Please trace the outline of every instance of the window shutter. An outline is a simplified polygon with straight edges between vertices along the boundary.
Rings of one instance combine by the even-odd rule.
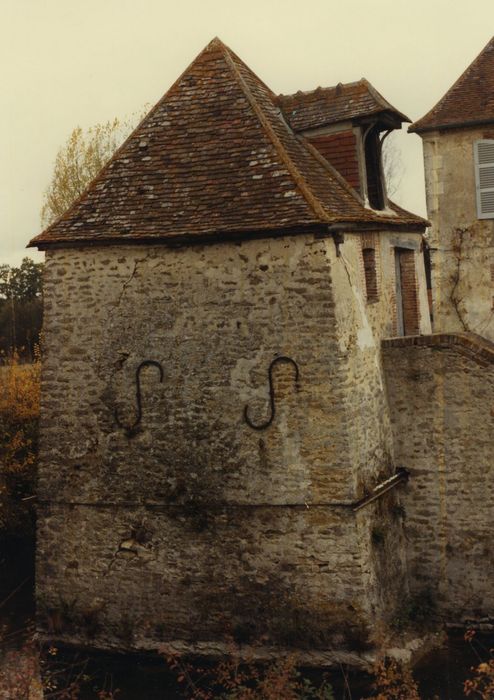
[[[479,218],[494,218],[494,140],[482,140],[474,143],[475,172],[476,178],[477,212]]]

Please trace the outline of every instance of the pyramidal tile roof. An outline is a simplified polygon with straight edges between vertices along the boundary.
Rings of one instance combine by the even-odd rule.
[[[55,244],[192,239],[269,230],[279,230],[338,222],[386,222],[386,226],[405,225],[425,226],[424,220],[396,207],[394,217],[366,209],[356,193],[335,170],[289,127],[276,104],[275,95],[220,39],[214,39],[199,55],[143,120],[87,189],[65,214],[29,243],[42,248]]]
[[[494,36],[437,104],[423,117],[411,125],[407,131],[419,133],[437,129],[454,128],[494,122]]]
[[[366,79],[362,77],[360,81],[344,84],[340,83],[333,87],[316,89],[308,92],[298,92],[292,95],[278,95],[276,100],[293,130],[302,131],[327,126],[341,121],[362,119],[380,114],[387,113],[399,123],[412,121],[391,105]]]

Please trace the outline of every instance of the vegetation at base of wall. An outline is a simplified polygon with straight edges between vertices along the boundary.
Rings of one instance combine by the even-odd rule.
[[[2,653],[0,667],[0,692],[5,693],[2,697],[13,698],[26,698],[40,696],[42,689],[41,683],[38,676],[38,659],[37,650],[33,643],[28,643],[20,650],[10,650]]]
[[[494,658],[492,658],[486,662],[482,662],[476,667],[472,669],[474,674],[472,678],[465,681],[464,686],[464,692],[466,697],[480,698],[483,700],[492,700],[494,697]]]
[[[375,679],[372,685],[374,691],[370,697],[362,700],[420,700],[418,686],[409,667],[394,660],[385,658],[376,665],[375,670]]]
[[[0,654],[0,690],[8,689],[12,698],[28,697],[28,691],[42,686],[45,699],[79,700],[83,698],[98,700],[112,700],[129,698],[200,700],[310,700],[332,700],[337,697],[347,700],[436,700],[440,697],[462,697],[480,700],[492,700],[494,696],[494,649],[489,652],[480,639],[475,641],[475,650],[479,663],[471,668],[466,681],[456,680],[454,686],[444,677],[445,695],[429,688],[420,686],[409,665],[384,657],[377,662],[371,675],[359,675],[340,665],[329,670],[299,668],[296,654],[281,654],[270,662],[255,662],[240,656],[240,648],[230,641],[230,652],[218,661],[199,660],[175,654],[163,648],[160,657],[124,657],[108,654],[89,654],[81,650],[44,645],[40,650],[35,642],[29,640],[21,649]],[[473,647],[474,631],[468,631],[464,639]],[[133,675],[132,668],[141,669],[138,679]]]
[[[335,670],[330,679],[327,673],[320,683],[305,678],[298,669],[295,655],[286,656],[275,661],[263,664],[242,661],[232,646],[232,652],[224,660],[206,667],[195,665],[176,655],[164,653],[167,663],[183,687],[185,700],[211,700],[215,698],[226,700],[289,700],[301,698],[306,700],[333,699],[336,694],[330,681],[339,674]],[[344,669],[339,668],[344,680],[344,700],[425,700],[429,695],[423,695],[409,665],[388,657],[384,657],[376,663],[372,674],[373,680],[369,689],[371,694],[364,698],[353,691]],[[494,700],[494,650],[484,650],[484,658],[479,657],[479,665],[471,668],[470,677],[464,682],[463,691],[465,697]],[[465,634],[465,640],[470,643],[476,633],[470,630]]]
[[[38,351],[36,351],[34,363],[21,365],[17,356],[10,358],[0,369],[0,466],[0,537],[25,537],[34,535],[34,512],[32,503],[34,495],[38,437],[38,429],[40,394],[40,364]]]
[[[206,666],[198,666],[176,655],[163,652],[169,668],[176,674],[178,682],[182,685],[184,696],[188,700],[271,700],[298,700],[334,700],[332,685],[324,678],[321,683],[315,684],[307,678],[303,677],[297,666],[297,661],[294,655],[286,656],[267,664],[256,663],[242,660],[232,645],[232,653],[217,663]]]
[[[466,697],[480,698],[482,700],[492,700],[494,697],[494,649],[490,649],[488,654],[484,654],[484,658],[481,658],[478,653],[480,663],[475,667],[471,669],[472,673],[472,677],[465,681],[463,688]],[[468,630],[464,636],[465,641],[469,643],[472,647],[477,633],[473,630]]]

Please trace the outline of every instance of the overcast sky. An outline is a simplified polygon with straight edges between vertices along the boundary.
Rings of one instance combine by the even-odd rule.
[[[39,232],[43,193],[49,183],[56,153],[76,125],[86,127],[141,110],[146,103],[154,104],[198,53],[217,34],[276,92],[287,93],[366,78],[398,109],[415,121],[433,106],[494,34],[494,0],[413,0],[338,0],[112,0],[0,0],[0,63],[2,72],[0,96],[0,263],[18,264],[26,253],[27,241]],[[399,136],[404,172],[397,202],[417,213],[425,214],[421,138],[402,132]]]

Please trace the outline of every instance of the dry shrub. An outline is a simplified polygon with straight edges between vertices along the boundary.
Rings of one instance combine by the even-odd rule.
[[[464,686],[464,694],[468,697],[474,694],[474,697],[482,698],[482,700],[490,700],[494,699],[494,658],[489,659],[491,660],[479,664],[476,668],[472,669],[474,674],[472,678],[465,681]]]
[[[418,687],[409,668],[392,659],[385,659],[377,664],[374,672],[375,676],[375,680],[372,686],[375,692],[371,696],[373,700],[420,700],[420,696],[418,691]],[[368,698],[366,700],[372,700]]]
[[[27,643],[21,650],[12,650],[5,652],[2,651],[0,662],[0,697],[6,697],[14,699],[25,700],[32,698],[42,698],[42,690],[39,675],[37,651],[35,645],[31,643]]]
[[[0,535],[10,533],[20,535],[32,533],[32,521],[29,497],[33,495],[37,450],[40,391],[40,362],[38,353],[33,364],[20,364],[17,357],[8,360],[6,364],[0,365]]]
[[[187,700],[281,700],[333,700],[334,696],[331,685],[324,680],[317,688],[297,670],[296,656],[292,655],[286,656],[270,663],[262,664],[241,660],[237,652],[208,667],[200,667],[174,654],[164,654],[169,668],[176,673],[177,679],[182,686]]]
[[[486,700],[494,700],[494,649],[490,649],[488,653],[489,657],[485,661],[481,661],[477,667],[472,668],[473,676],[471,679],[467,679],[464,684],[464,692],[466,697],[472,696]],[[465,641],[469,643],[472,647],[475,640],[476,634],[474,630],[467,630],[464,636]],[[488,651],[482,647],[486,652]]]

